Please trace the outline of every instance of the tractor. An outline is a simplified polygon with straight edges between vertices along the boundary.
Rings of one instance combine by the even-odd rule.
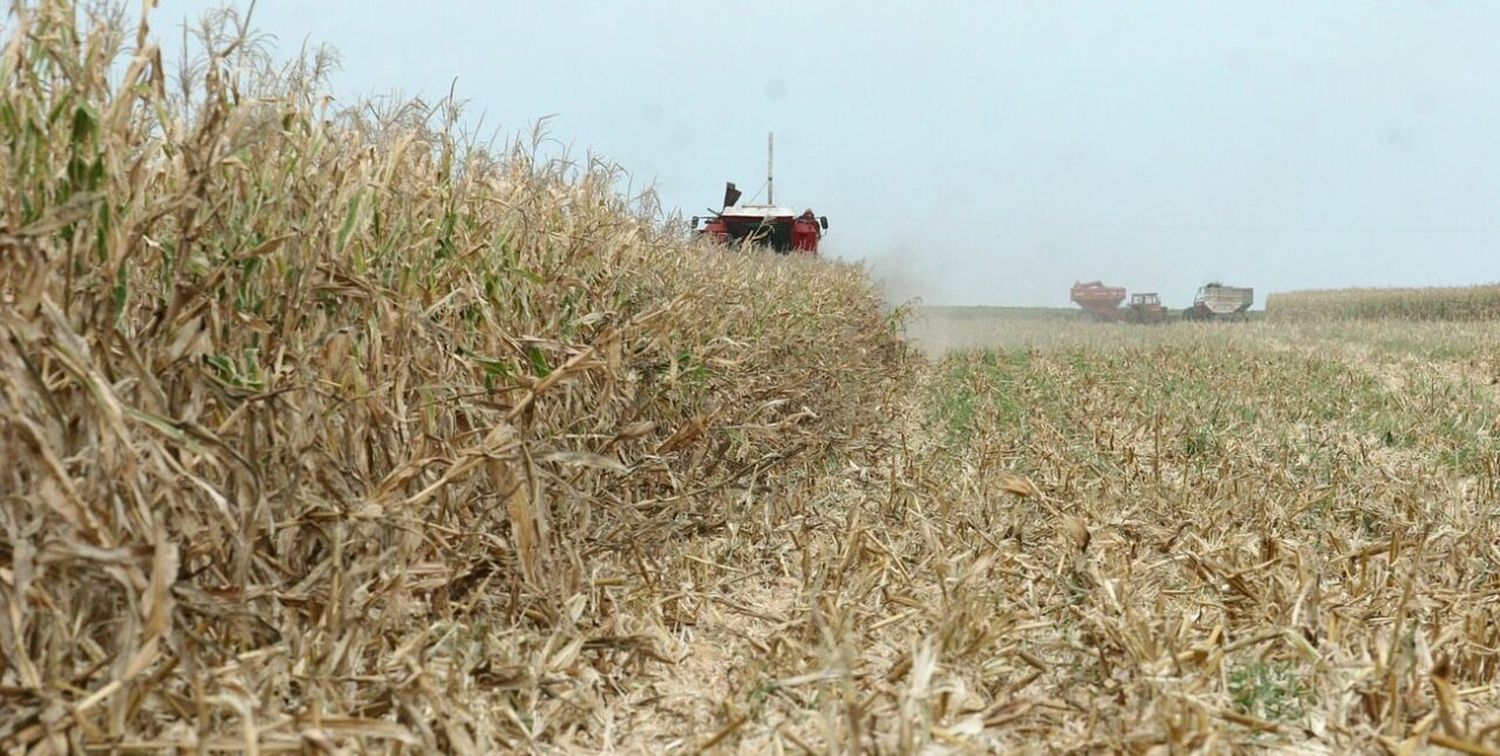
[[[1161,302],[1157,293],[1153,292],[1131,294],[1129,303],[1124,314],[1124,319],[1129,323],[1150,324],[1165,323],[1170,313]]]
[[[1148,324],[1165,323],[1170,313],[1162,304],[1157,293],[1153,292],[1129,294],[1129,303],[1123,310],[1120,306],[1127,298],[1126,288],[1105,285],[1100,281],[1076,282],[1069,293],[1072,301],[1082,307],[1087,316],[1098,322],[1122,322],[1134,324]]]

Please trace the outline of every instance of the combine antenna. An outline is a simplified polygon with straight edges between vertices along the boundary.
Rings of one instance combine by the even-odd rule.
[[[774,173],[773,169],[774,165],[774,132],[768,133],[768,168],[767,191],[767,205],[774,205]]]

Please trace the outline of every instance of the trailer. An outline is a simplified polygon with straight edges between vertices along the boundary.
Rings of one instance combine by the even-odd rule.
[[[1210,321],[1243,320],[1247,318],[1246,314],[1253,303],[1253,288],[1225,286],[1217,281],[1201,287],[1196,294],[1193,306],[1184,311],[1184,317],[1189,320]]]
[[[1122,319],[1120,304],[1126,299],[1126,288],[1106,286],[1100,281],[1089,282],[1075,282],[1071,290],[1071,300],[1083,308],[1087,315],[1098,322],[1114,322]]]

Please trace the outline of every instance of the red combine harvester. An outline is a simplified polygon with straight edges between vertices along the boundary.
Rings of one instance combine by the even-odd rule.
[[[774,155],[774,134],[768,141],[767,204],[737,205],[742,194],[732,182],[727,183],[722,208],[707,219],[702,228],[698,229],[700,217],[692,217],[692,225],[698,232],[726,244],[738,243],[743,241],[763,245],[779,253],[785,254],[793,252],[816,255],[821,237],[828,226],[828,218],[815,216],[810,209],[798,215],[791,208],[775,206],[772,163]]]

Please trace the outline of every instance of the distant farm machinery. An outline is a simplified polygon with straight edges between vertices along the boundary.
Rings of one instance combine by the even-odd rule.
[[[1129,303],[1122,307],[1128,296],[1124,287],[1105,286],[1101,281],[1076,282],[1071,289],[1071,300],[1080,306],[1088,317],[1098,322],[1119,322],[1137,324],[1152,324],[1168,322],[1172,314],[1161,302],[1157,292],[1140,292],[1128,295]],[[1214,282],[1201,287],[1196,294],[1193,306],[1183,311],[1182,316],[1185,320],[1210,321],[1244,320],[1253,302],[1253,289],[1227,286]]]
[[[1246,287],[1232,287],[1213,282],[1200,288],[1195,297],[1193,306],[1184,312],[1184,317],[1191,320],[1245,320],[1253,301],[1253,289]]]
[[[827,216],[815,216],[810,208],[798,215],[791,207],[774,205],[774,133],[768,137],[768,172],[765,186],[767,203],[763,204],[738,204],[743,194],[732,182],[727,182],[721,210],[708,209],[711,214],[700,229],[698,216],[692,216],[691,224],[698,234],[727,245],[746,243],[762,246],[781,254],[794,253],[817,256],[820,241],[829,226]]]

